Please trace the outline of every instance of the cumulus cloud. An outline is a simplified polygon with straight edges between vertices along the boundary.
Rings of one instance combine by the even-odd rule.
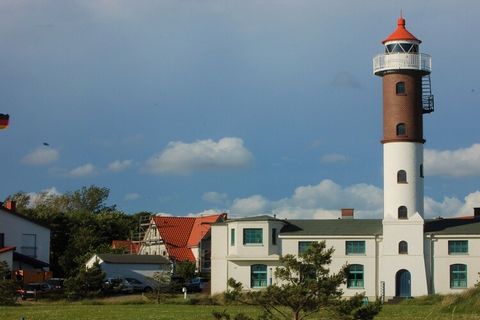
[[[206,140],[201,140],[193,143],[175,142],[170,142],[164,150],[146,161],[146,171],[155,174],[187,174],[196,171],[208,169],[229,168],[240,168],[248,165],[252,161],[253,157],[249,150],[244,147],[242,138],[227,137],[221,139],[217,142],[210,139]]]
[[[124,200],[127,201],[132,201],[137,200],[141,197],[140,194],[136,193],[128,193],[124,196]]]
[[[322,155],[321,160],[323,163],[332,163],[343,162],[347,160],[346,156],[340,154],[336,154],[335,153],[331,154]]]
[[[131,166],[132,162],[131,160],[116,160],[114,161],[108,165],[107,170],[113,172],[117,172],[122,171],[126,169],[130,166]]]
[[[343,187],[330,180],[326,179],[315,185],[300,186],[296,188],[291,196],[278,200],[270,200],[260,195],[256,195],[245,198],[235,199],[230,209],[231,214],[237,216],[256,215],[270,212],[282,218],[313,218],[320,219],[335,218],[339,217],[341,208],[355,208],[356,216],[363,218],[381,218],[383,210],[383,192],[380,188],[366,184],[357,184],[347,187]]]
[[[73,169],[68,172],[68,176],[75,178],[78,178],[92,175],[94,174],[96,169],[95,168],[92,164],[88,163],[77,167]]]
[[[256,215],[263,214],[267,212],[270,208],[270,204],[267,199],[260,195],[254,195],[249,197],[236,199],[234,200],[230,210],[235,216],[240,215],[238,216]]]
[[[383,218],[383,191],[378,187],[364,183],[343,187],[331,180],[326,179],[315,185],[298,186],[291,196],[277,200],[270,200],[261,195],[255,195],[248,197],[235,199],[229,211],[231,216],[251,216],[263,214],[276,214],[278,218],[301,219],[330,219],[340,217],[341,208],[355,208],[355,217],[362,218]],[[426,218],[433,218],[439,216],[445,217],[468,216],[473,215],[473,207],[480,207],[480,190],[469,194],[462,200],[455,197],[444,197],[442,201],[437,201],[430,197],[425,197],[425,205],[424,212]]]
[[[440,201],[438,202],[433,199],[429,197],[425,197],[425,216],[428,218],[438,217],[439,216],[444,217],[473,216],[473,207],[480,207],[480,191],[476,191],[471,193],[464,197],[463,201],[455,197],[445,197]]]
[[[37,149],[33,150],[33,151],[22,158],[22,162],[25,164],[30,165],[47,165],[52,163],[58,160],[59,156],[59,152],[55,149],[50,147],[38,147]]]
[[[207,202],[214,204],[223,204],[227,201],[228,197],[229,196],[225,193],[213,192],[207,192],[202,195],[202,199]]]
[[[480,144],[474,144],[467,148],[452,150],[442,150],[444,151],[430,149],[426,149],[424,154],[425,160],[425,175],[439,175],[455,177],[475,176],[480,175]]]

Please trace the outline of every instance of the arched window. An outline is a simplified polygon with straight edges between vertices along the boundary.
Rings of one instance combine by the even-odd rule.
[[[424,178],[422,177],[424,177],[423,164],[420,164],[420,177]]]
[[[408,214],[407,207],[405,206],[400,206],[398,209],[398,219],[402,219],[403,220],[408,219]]]
[[[363,265],[355,264],[353,264],[348,267],[348,269],[347,288],[364,288],[364,269]]]
[[[467,286],[467,265],[463,264],[452,264],[454,265],[450,265],[450,287],[453,288],[466,288]]]
[[[399,136],[405,136],[406,134],[406,127],[405,123],[399,123],[398,125],[397,123],[396,130],[396,135]]]
[[[406,94],[405,83],[403,82],[397,82],[396,85],[396,94],[399,95],[404,95]]]
[[[265,265],[260,264],[256,264],[251,266],[251,288],[259,288],[266,287],[267,285],[267,266]]]
[[[399,244],[399,252],[397,253],[402,254],[408,254],[408,243],[405,241],[400,241]]]
[[[399,170],[397,173],[397,183],[407,183],[407,174],[405,170]]]

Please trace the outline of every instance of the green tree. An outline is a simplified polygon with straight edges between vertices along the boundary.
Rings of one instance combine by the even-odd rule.
[[[192,280],[195,275],[196,271],[196,266],[194,262],[192,262],[185,260],[186,261],[182,261],[176,262],[174,272],[175,275],[183,279],[187,282],[191,280]]]
[[[67,297],[71,299],[75,299],[89,297],[95,297],[101,295],[103,289],[105,278],[105,274],[97,262],[90,268],[81,268],[79,273],[76,275],[66,279],[65,282],[65,292]]]
[[[5,261],[0,261],[0,305],[14,305],[16,301],[16,286],[15,282],[11,278],[11,274],[8,265]]]
[[[311,247],[298,257],[289,254],[280,258],[281,267],[276,268],[275,275],[280,284],[271,285],[264,290],[240,295],[241,299],[250,303],[255,303],[261,306],[265,313],[264,318],[273,319],[286,319],[301,320],[321,311],[329,313],[333,316],[344,319],[371,319],[379,312],[379,308],[374,308],[363,305],[363,295],[359,295],[350,300],[342,299],[342,291],[339,286],[344,283],[346,278],[346,266],[337,273],[331,273],[328,267],[334,250],[333,248],[327,249],[324,241],[312,243]],[[242,288],[233,280],[228,282],[234,287],[235,295],[239,296]],[[360,314],[365,318],[357,318]]]

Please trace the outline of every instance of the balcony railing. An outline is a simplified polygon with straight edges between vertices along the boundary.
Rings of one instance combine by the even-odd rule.
[[[395,54],[380,54],[373,58],[373,74],[380,75],[386,71],[403,69],[412,70],[417,70],[421,71],[426,74],[429,74],[431,71],[431,56],[427,54],[420,53],[420,54],[397,53]]]

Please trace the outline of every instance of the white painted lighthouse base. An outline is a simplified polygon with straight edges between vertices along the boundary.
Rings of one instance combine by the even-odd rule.
[[[383,238],[382,255],[380,261],[380,281],[385,283],[385,294],[386,298],[398,296],[410,296],[414,297],[428,294],[427,278],[424,251],[424,243],[423,234],[424,222],[420,215],[417,213],[407,221],[383,221]],[[408,243],[408,251],[404,254],[399,253],[399,244],[402,240]],[[411,279],[402,278],[407,276]]]

